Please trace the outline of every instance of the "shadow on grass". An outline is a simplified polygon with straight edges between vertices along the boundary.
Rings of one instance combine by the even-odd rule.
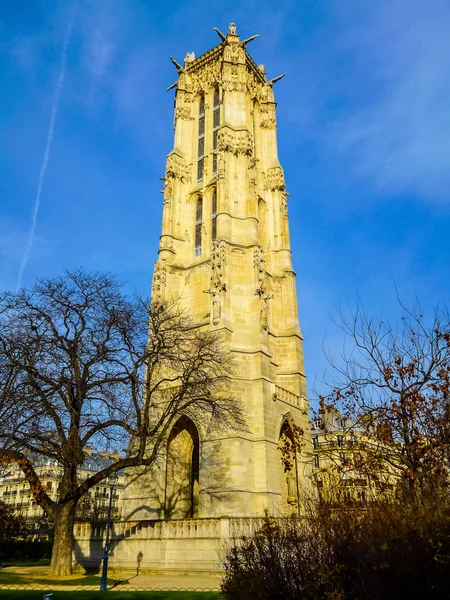
[[[34,560],[30,559],[20,559],[9,561],[4,560],[0,561],[0,569],[7,567],[39,567],[50,566],[50,558],[45,558],[43,559]]]
[[[28,585],[40,585],[51,586],[52,584],[78,587],[87,586],[100,585],[101,576],[97,575],[81,575],[75,578],[58,578],[44,577],[30,573],[16,573],[5,571],[0,571],[0,585],[11,585],[15,584]],[[108,578],[108,585],[112,585],[116,584],[116,580]]]

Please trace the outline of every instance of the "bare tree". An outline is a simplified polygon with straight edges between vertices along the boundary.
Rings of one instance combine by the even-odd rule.
[[[450,452],[450,319],[446,310],[436,309],[431,320],[427,321],[419,310],[409,310],[402,306],[403,315],[397,325],[391,326],[383,321],[369,318],[359,307],[349,318],[342,317],[341,327],[350,340],[350,349],[344,352],[341,363],[331,362],[337,376],[332,383],[332,391],[327,397],[321,397],[322,414],[334,406],[352,419],[356,429],[365,433],[359,436],[354,448],[364,458],[358,468],[373,472],[389,470],[403,485],[411,502],[420,508],[426,496],[435,496],[443,486],[447,488]]]
[[[30,525],[19,511],[16,511],[13,505],[9,505],[0,500],[0,542],[23,538],[26,538],[31,532]]]
[[[173,423],[183,413],[195,421],[228,428],[242,428],[244,421],[240,405],[226,392],[231,363],[219,335],[198,326],[174,304],[153,304],[126,297],[117,282],[108,275],[78,271],[53,279],[39,280],[32,289],[0,295],[0,459],[18,463],[30,486],[34,499],[55,523],[51,574],[63,575],[71,572],[74,518],[78,502],[88,490],[113,473],[128,467],[153,465]],[[76,472],[85,459],[84,449],[88,445],[104,446],[128,447],[127,454],[80,483]],[[51,499],[43,486],[30,458],[35,454],[58,460],[62,471],[59,495],[56,501]]]

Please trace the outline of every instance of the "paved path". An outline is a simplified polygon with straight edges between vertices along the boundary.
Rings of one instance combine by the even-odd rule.
[[[220,575],[206,574],[183,574],[179,573],[169,574],[140,574],[130,575],[130,573],[125,573],[121,574],[116,571],[111,575],[111,579],[121,581],[109,589],[116,590],[123,590],[135,588],[159,589],[204,590],[218,590],[222,579]],[[35,575],[39,579],[47,577],[48,567],[7,567],[1,570],[24,574]],[[66,585],[62,582],[57,584],[49,581],[48,585],[36,584],[36,587],[50,589],[57,591],[64,589],[68,591],[76,587]],[[12,584],[7,586],[11,589],[20,589],[27,586],[19,584]],[[99,585],[93,586],[78,586],[84,589],[97,589]],[[81,578],[81,575],[74,575],[71,579]],[[31,580],[29,585],[35,587]]]
[[[221,581],[221,577],[212,575],[172,575],[138,575],[128,579],[128,584],[117,586],[117,588],[124,589],[132,587],[139,587],[159,589],[171,588],[184,589],[219,589]]]

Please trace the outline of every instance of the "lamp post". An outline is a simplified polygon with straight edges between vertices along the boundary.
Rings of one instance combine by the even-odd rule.
[[[114,490],[118,477],[118,473],[114,471],[108,478],[108,483],[110,488],[108,512],[107,521],[105,541],[104,551],[103,558],[103,564],[101,581],[100,586],[100,591],[107,591],[107,575],[109,554],[110,536],[111,522],[111,518],[113,495]]]

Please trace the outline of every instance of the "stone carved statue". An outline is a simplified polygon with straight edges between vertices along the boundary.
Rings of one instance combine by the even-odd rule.
[[[269,326],[268,309],[268,304],[267,302],[269,298],[265,297],[261,298],[260,320],[261,327],[262,329],[267,331]]]
[[[217,298],[213,300],[213,311],[212,309],[213,317],[213,323],[214,325],[218,325],[220,321],[221,315],[221,309],[220,300],[221,299]]]
[[[287,483],[288,495],[287,500],[288,504],[295,506],[298,505],[298,498],[297,479],[296,475],[295,470],[291,470],[287,472],[286,479]]]
[[[218,325],[221,317],[221,294],[226,292],[227,288],[226,283],[224,280],[224,269],[227,262],[226,247],[226,242],[219,240],[213,242],[211,257],[211,275],[209,288],[204,292],[212,295],[211,310],[211,320],[214,325]]]

